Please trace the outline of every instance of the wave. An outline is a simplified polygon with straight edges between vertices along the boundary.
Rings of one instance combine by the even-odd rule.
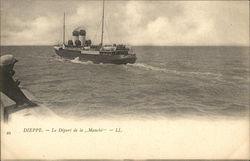
[[[69,62],[69,61],[73,63],[80,64],[88,65],[91,64],[95,64],[91,61],[81,61],[79,58],[79,57],[74,58],[73,60],[65,59],[59,56],[52,56],[54,57],[56,61],[65,62]]]
[[[97,63],[97,64],[93,62],[88,60],[89,61],[81,61],[79,58],[79,57],[74,58],[76,59],[70,60],[70,62],[79,64],[90,65],[88,64],[95,65],[103,65],[108,66],[113,65],[115,64],[111,64]]]
[[[133,66],[146,69],[147,70],[159,71],[163,71],[163,72],[167,70],[163,68],[156,67],[149,65],[141,63],[136,63],[134,64],[128,64],[129,66]]]
[[[64,62],[67,61],[63,58],[59,56],[55,55],[51,56],[54,58],[55,58],[56,61]],[[52,59],[51,61],[53,61]]]
[[[91,64],[95,64],[91,61],[80,61],[79,57],[74,58],[76,59],[70,60],[72,63],[80,64],[84,64],[86,65]]]
[[[181,75],[186,76],[197,76],[202,77],[200,76],[210,77],[208,76],[218,79],[219,79],[224,75],[220,74],[207,72],[192,72],[184,71],[170,70],[165,68],[157,67],[152,66],[147,64],[141,63],[137,63],[133,64],[129,64],[129,66],[137,67],[140,68],[148,70],[157,71],[168,73]]]

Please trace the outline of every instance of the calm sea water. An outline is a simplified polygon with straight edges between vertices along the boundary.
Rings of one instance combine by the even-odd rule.
[[[138,59],[136,64],[128,65],[116,65],[94,64],[90,62],[81,62],[76,59],[71,61],[60,58],[56,56],[52,46],[7,46],[1,48],[1,54],[13,54],[19,61],[15,67],[16,73],[15,77],[21,80],[21,85],[35,96],[38,102],[47,106],[57,114],[65,118],[70,117],[82,118],[91,117],[125,117],[129,116],[138,117],[165,117],[206,116],[240,117],[248,115],[249,105],[249,51],[248,47],[162,47],[142,46],[133,48],[137,55]]]

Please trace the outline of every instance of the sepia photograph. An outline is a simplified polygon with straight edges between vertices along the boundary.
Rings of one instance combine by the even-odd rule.
[[[0,50],[1,128],[1,161],[34,160],[135,161],[205,160],[250,160],[250,87],[249,18],[249,1],[184,1],[154,0],[1,0]]]

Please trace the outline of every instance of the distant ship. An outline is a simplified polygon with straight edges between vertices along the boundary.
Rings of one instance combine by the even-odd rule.
[[[64,12],[63,27],[63,44],[54,46],[54,47],[56,54],[64,58],[68,59],[72,59],[79,58],[80,61],[92,61],[93,63],[100,64],[100,63],[107,64],[105,63],[112,64],[126,64],[130,63],[131,64],[135,63],[137,58],[135,53],[133,53],[132,49],[131,49],[126,46],[122,44],[116,45],[117,44],[109,45],[103,45],[104,25],[104,0],[103,1],[102,23],[101,38],[101,43],[98,45],[92,45],[92,44],[91,40],[86,40],[86,31],[83,29],[78,30],[74,30],[72,34],[73,38],[72,40],[68,40],[68,44],[65,43],[65,14]]]

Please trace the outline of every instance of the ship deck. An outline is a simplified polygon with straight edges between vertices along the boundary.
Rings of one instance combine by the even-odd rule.
[[[95,55],[99,55],[99,51],[97,50],[93,50],[89,49],[91,50],[86,50],[78,48],[64,48],[64,50],[74,51],[78,51],[82,54],[88,54]]]

